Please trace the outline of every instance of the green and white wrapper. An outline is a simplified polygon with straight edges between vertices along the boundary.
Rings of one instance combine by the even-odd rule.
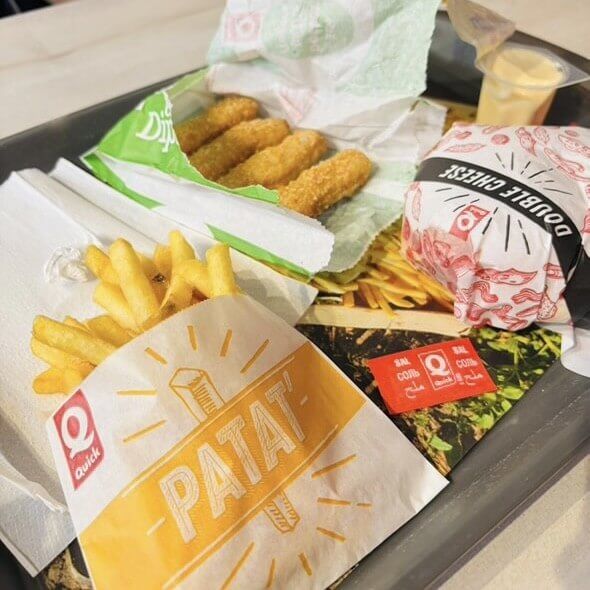
[[[214,237],[251,256],[309,276],[321,270],[342,271],[356,264],[377,234],[401,215],[404,190],[412,179],[417,162],[439,140],[444,119],[444,109],[417,98],[424,89],[426,63],[438,0],[362,0],[352,3],[341,0],[256,0],[228,0],[208,56],[209,66],[148,97],[112,128],[96,147],[82,157],[97,176],[142,205],[171,220]],[[316,221],[278,206],[278,192],[255,186],[230,190],[208,180],[195,170],[179,147],[173,126],[210,106],[218,95],[239,94],[258,99],[263,116],[285,118],[293,128],[311,128],[324,134],[333,150],[356,148],[366,153],[376,166],[372,178],[353,199],[339,203]]]

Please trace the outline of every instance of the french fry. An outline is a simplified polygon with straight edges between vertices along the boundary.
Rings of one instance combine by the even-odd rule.
[[[211,296],[214,297],[237,293],[238,289],[236,284],[231,262],[229,247],[225,244],[217,244],[207,251],[206,256],[211,286]]]
[[[80,329],[64,324],[43,316],[37,316],[34,321],[33,326],[33,333],[34,337],[43,343],[63,351],[95,365],[99,364],[116,349],[113,345]]]
[[[191,304],[192,298],[192,287],[183,277],[179,270],[183,263],[190,261],[196,261],[195,255],[193,247],[189,244],[180,231],[175,230],[170,232],[169,237],[169,242],[171,265],[171,276],[168,288],[164,296],[161,306],[163,313],[167,316],[187,307]]]
[[[38,394],[52,394],[61,393],[66,394],[78,386],[84,378],[84,375],[74,369],[62,369],[51,367],[36,377],[33,382],[33,390]]]
[[[81,322],[71,316],[66,316],[63,321],[63,323],[69,326],[71,326],[82,330],[88,332],[88,328]]]
[[[408,295],[409,299],[413,300],[417,305],[423,306],[427,304],[429,300],[429,297],[426,293],[418,295],[419,294],[414,294]]]
[[[387,273],[382,271],[380,271],[374,268],[372,268],[368,270],[368,274],[372,277],[381,281],[387,281],[390,277],[391,276]]]
[[[314,281],[319,287],[323,292],[331,294],[343,294],[347,292],[342,286],[328,279],[319,276],[315,276]]]
[[[454,301],[454,295],[444,287],[429,276],[425,274],[421,274],[420,277],[425,289],[430,289],[433,293],[437,293],[441,297],[450,301]]]
[[[161,308],[163,315],[167,317],[187,307],[191,304],[193,295],[192,291],[192,287],[183,277],[179,272],[175,271],[172,275],[170,282],[162,301]],[[186,262],[194,262],[192,261],[183,261]]]
[[[167,286],[167,279],[158,269],[154,261],[142,254],[138,254],[142,268],[151,285],[158,302],[162,301],[165,295]]]
[[[140,263],[142,269],[147,278],[151,281],[154,277],[160,274],[154,262],[148,257],[140,253],[137,253]]]
[[[444,299],[440,298],[435,298],[438,303],[444,308],[453,313],[455,308],[454,309],[454,304],[451,303]]]
[[[421,278],[419,274],[413,272],[411,273],[405,270],[406,269],[397,268],[395,272],[396,278],[400,279],[411,286],[419,289],[421,285]]]
[[[178,267],[178,272],[191,287],[207,298],[212,297],[212,288],[207,265],[200,261],[195,259],[196,260],[184,260]]]
[[[155,278],[150,281],[153,291],[160,306],[165,297],[169,283],[162,275],[157,275],[157,277],[161,277],[161,281]]]
[[[176,266],[186,260],[196,259],[193,247],[189,244],[180,231],[175,230],[170,232],[169,237],[169,244],[171,256],[171,266],[173,272],[175,267]]]
[[[86,265],[97,278],[104,282],[115,284],[119,284],[119,279],[111,263],[109,256],[96,246],[91,245],[86,249],[85,262]]]
[[[367,303],[371,309],[377,309],[379,306],[377,302],[369,285],[365,283],[359,283],[359,288],[360,292]]]
[[[70,368],[78,371],[85,377],[94,369],[94,365],[73,355],[48,345],[35,338],[31,338],[31,350],[34,355],[51,366],[60,369],[66,369]]]
[[[73,390],[79,386],[86,376],[81,372],[77,370],[67,368],[69,369],[62,369],[62,373],[63,385],[66,393],[69,393]]]
[[[159,303],[150,283],[143,270],[139,257],[129,242],[119,238],[111,246],[109,250],[111,262],[119,278],[121,289],[138,325],[144,327],[158,323]]]
[[[157,244],[154,251],[153,259],[156,266],[160,274],[162,274],[165,278],[169,280],[171,276],[172,266],[172,261],[170,247],[165,245]]]
[[[355,303],[354,294],[354,292],[350,291],[345,293],[344,293],[342,297],[342,303],[344,307],[354,307]]]
[[[119,285],[119,278],[114,268],[108,255],[98,248],[92,245],[87,249],[86,256],[86,264],[97,278],[110,284]],[[159,301],[163,298],[166,288],[163,282],[164,275],[159,270],[152,260],[142,254],[138,254],[143,271],[152,284],[152,287]]]
[[[403,297],[416,295],[419,296],[423,294],[423,292],[415,288],[402,286],[398,282],[378,280],[369,277],[361,279],[361,282],[366,283],[378,288],[383,291],[388,291],[396,295]]]
[[[390,316],[393,317],[396,315],[395,313],[379,289],[373,286],[371,289],[378,305],[378,306]]]
[[[110,343],[118,348],[129,342],[132,338],[131,334],[117,323],[113,318],[107,315],[103,315],[91,319],[87,321],[87,325],[91,332],[103,340]]]
[[[95,290],[93,298],[94,302],[101,307],[122,327],[134,333],[138,333],[139,329],[132,312],[121,290],[118,286],[107,283],[100,283]]]
[[[416,307],[411,301],[407,301],[404,297],[397,295],[389,291],[383,291],[382,294],[387,301],[399,308],[406,308],[408,309]]]

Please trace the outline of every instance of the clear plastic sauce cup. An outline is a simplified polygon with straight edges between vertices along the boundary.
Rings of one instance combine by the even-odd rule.
[[[479,101],[477,119],[477,124],[494,125],[538,125],[542,124],[551,105],[556,89],[562,85],[567,76],[563,63],[544,51],[507,43],[486,55],[478,64],[484,75]]]

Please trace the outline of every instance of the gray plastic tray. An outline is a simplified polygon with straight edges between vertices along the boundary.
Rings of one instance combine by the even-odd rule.
[[[408,590],[435,587],[485,542],[512,516],[527,504],[545,487],[590,448],[590,380],[573,374],[557,363],[468,455],[452,472],[450,485],[424,510],[361,562],[340,587],[346,589],[391,589]],[[92,107],[0,141],[0,183],[13,170],[34,166],[48,172],[60,156],[76,162],[79,155],[94,145],[109,128],[144,97],[170,81],[160,83]],[[428,95],[475,104],[481,76],[473,66],[473,49],[460,42],[450,27],[446,16],[440,15],[430,56]],[[590,125],[590,86],[578,86],[559,91],[548,118],[548,123]],[[515,41],[550,47],[583,69],[590,70],[588,61],[525,35],[516,34]],[[26,582],[13,587],[34,587]]]

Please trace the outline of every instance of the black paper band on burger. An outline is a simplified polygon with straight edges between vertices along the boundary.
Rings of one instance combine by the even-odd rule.
[[[564,297],[571,315],[574,326],[588,330],[590,330],[590,258],[582,247],[581,250],[579,260],[573,274],[567,282],[566,288],[564,292]]]
[[[581,327],[590,327],[590,261],[583,248],[580,231],[569,217],[556,203],[539,191],[499,172],[475,164],[449,158],[431,157],[423,161],[418,170],[415,181],[439,182],[456,186],[490,197],[502,203],[526,217],[552,236],[552,243],[565,277],[569,277],[564,295],[570,314],[575,325]]]

